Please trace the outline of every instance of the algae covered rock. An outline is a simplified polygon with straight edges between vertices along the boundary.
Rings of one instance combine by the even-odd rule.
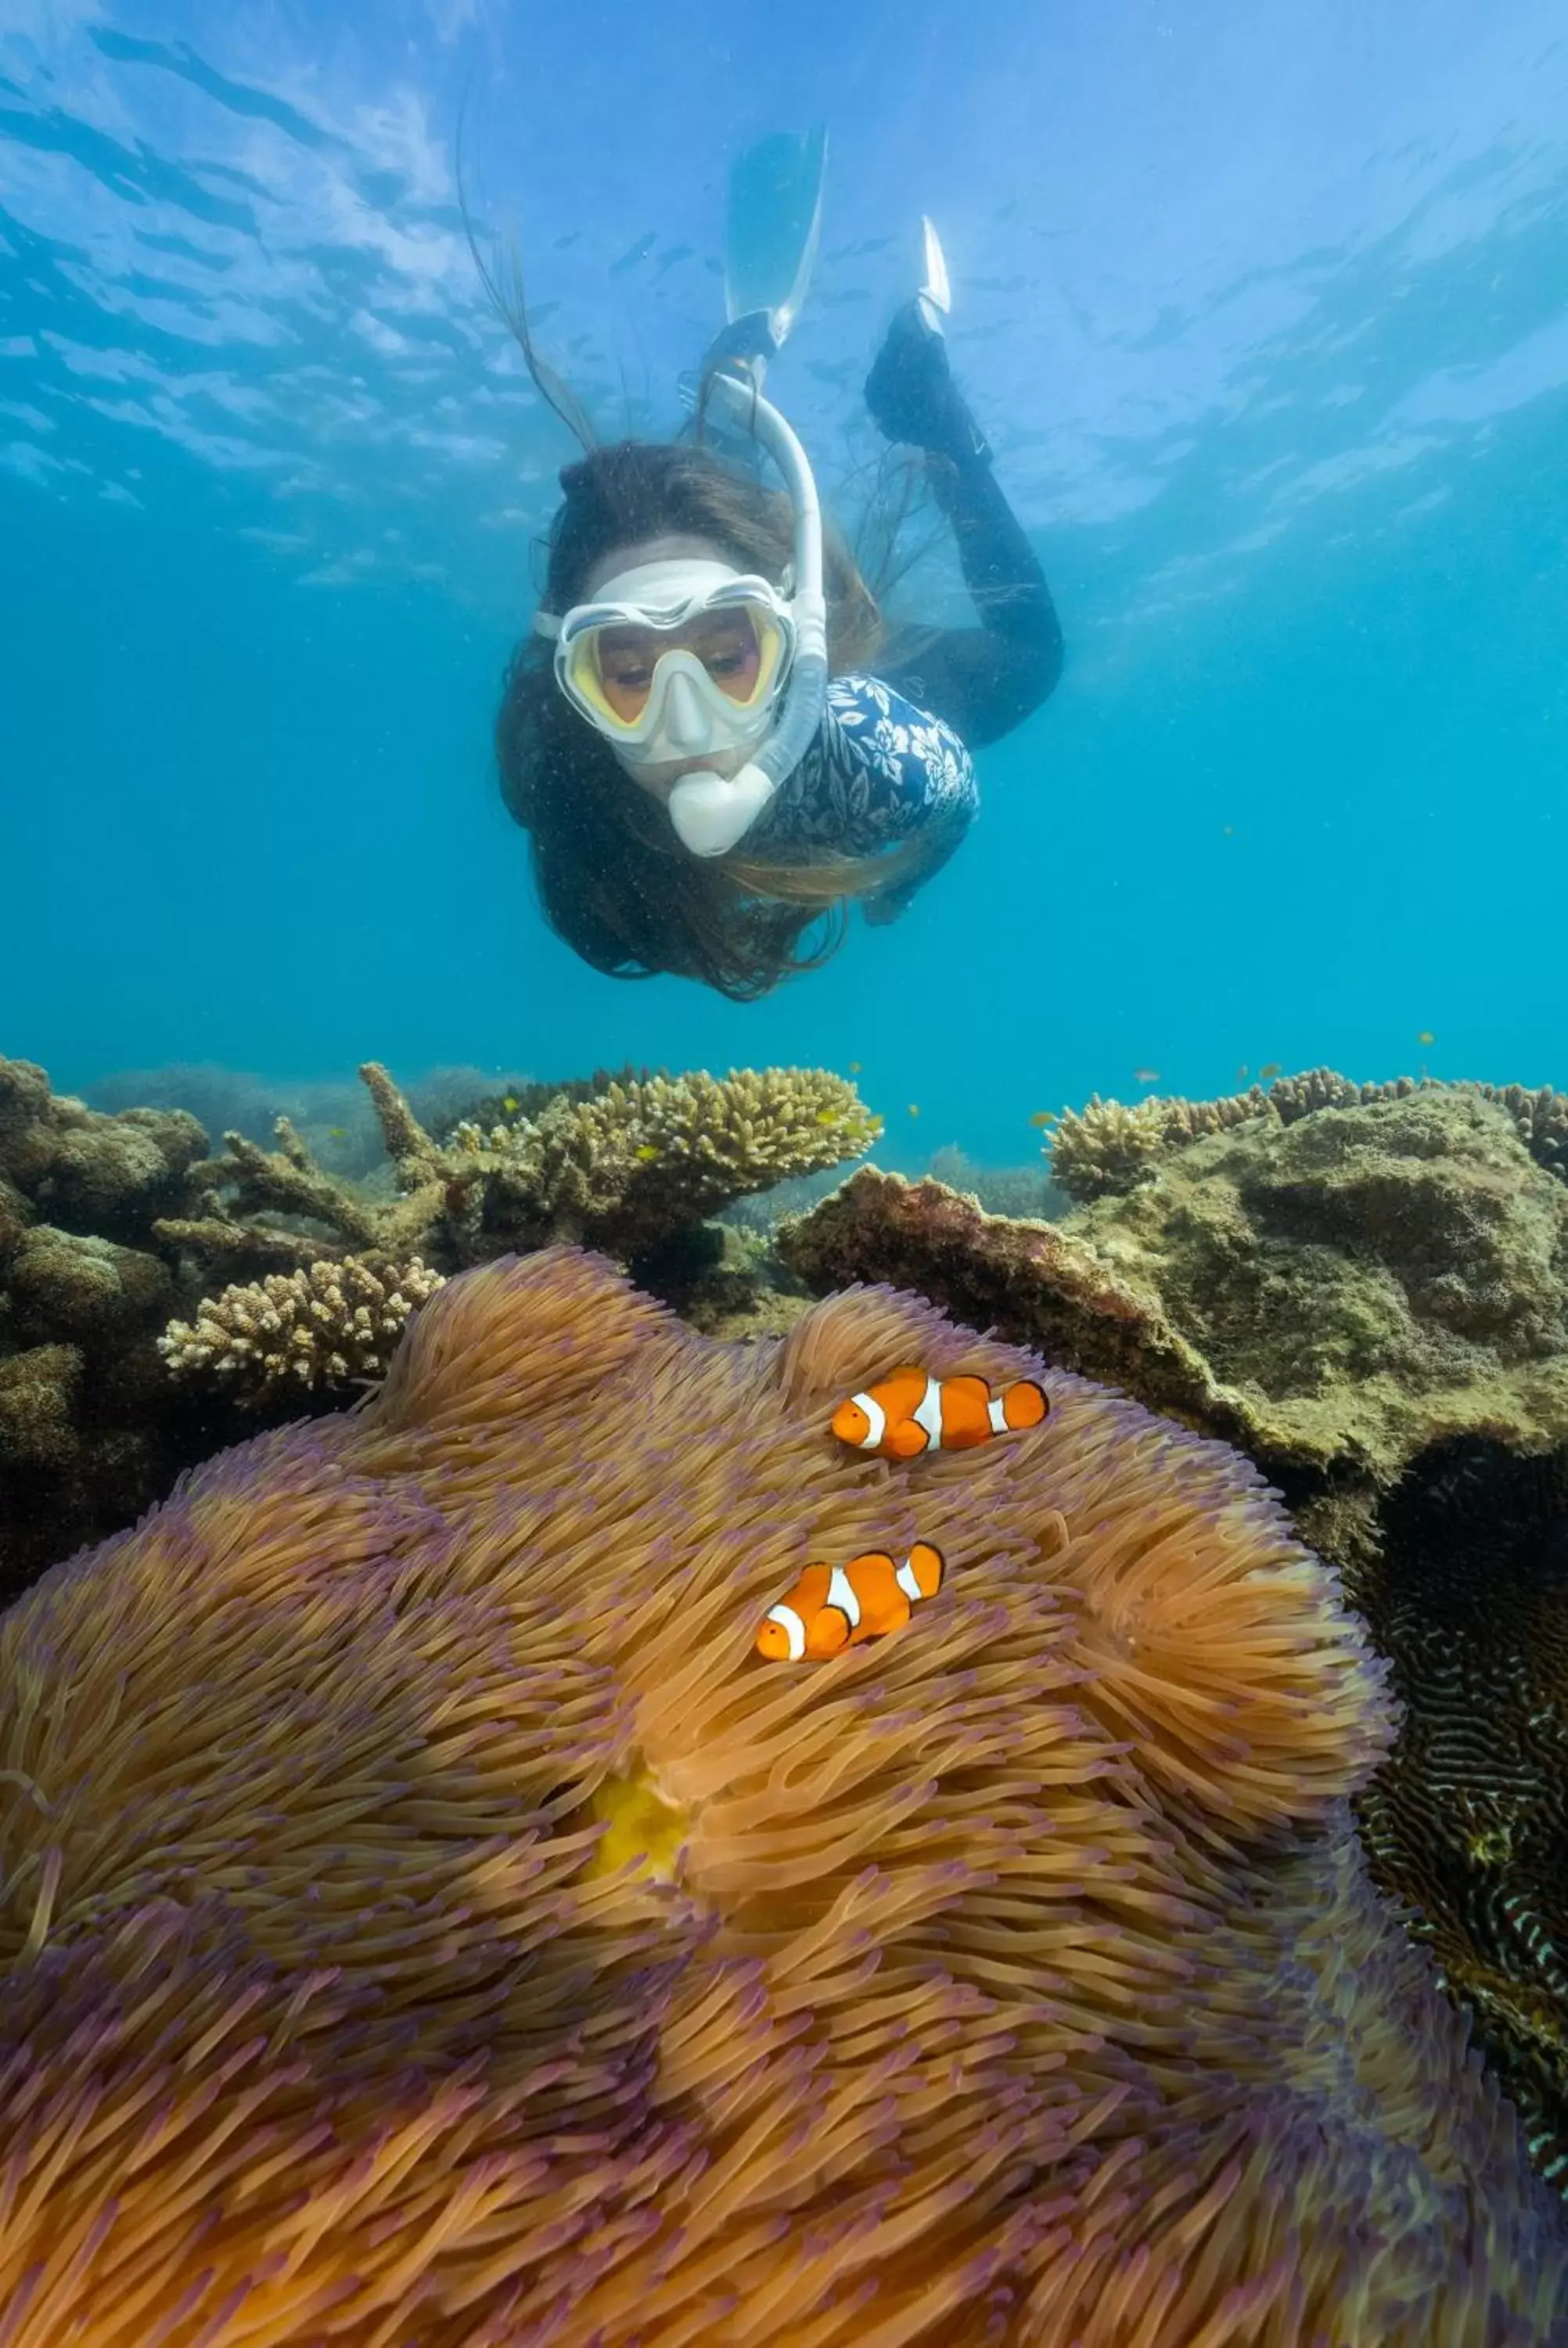
[[[95,1112],[75,1098],[52,1095],[46,1071],[31,1063],[0,1059],[0,1175],[46,1219],[77,1233],[134,1240],[159,1212],[176,1211],[184,1193],[185,1178],[205,1153],[207,1138],[195,1118],[180,1110],[136,1109],[117,1117]]]
[[[1250,1431],[1250,1445],[1283,1460],[1322,1468],[1351,1463],[1386,1482],[1431,1440],[1482,1426],[1528,1448],[1548,1443],[1568,1421],[1568,1189],[1531,1159],[1503,1107],[1468,1093],[1431,1091],[1358,1108],[1326,1108],[1288,1127],[1256,1118],[1200,1141],[1161,1164],[1147,1182],[1065,1219],[1065,1226],[1195,1348]]]
[[[1526,1449],[1548,1447],[1568,1425],[1568,1189],[1529,1154],[1505,1106],[1470,1091],[1430,1088],[1352,1108],[1325,1107],[1291,1124],[1256,1115],[1152,1159],[1139,1182],[1047,1224],[995,1218],[941,1187],[863,1173],[781,1235],[781,1253],[816,1287],[850,1279],[907,1278],[949,1309],[964,1312],[1245,1447],[1277,1472],[1317,1479],[1351,1474],[1385,1486],[1429,1443],[1478,1427]]]

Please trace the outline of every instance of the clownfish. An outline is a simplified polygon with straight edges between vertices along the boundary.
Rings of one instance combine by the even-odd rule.
[[[976,1447],[999,1433],[1035,1427],[1046,1418],[1050,1405],[1044,1390],[1033,1381],[1017,1381],[994,1396],[986,1379],[969,1374],[939,1379],[914,1367],[896,1370],[884,1381],[840,1404],[830,1421],[833,1433],[847,1445],[899,1459],[912,1458],[927,1449],[958,1449]]]
[[[937,1594],[944,1576],[944,1556],[932,1545],[917,1541],[901,1567],[888,1552],[864,1552],[841,1568],[817,1562],[808,1564],[784,1599],[770,1610],[757,1633],[754,1651],[768,1659],[795,1661],[835,1654],[846,1647],[900,1628],[909,1620],[914,1603]]]

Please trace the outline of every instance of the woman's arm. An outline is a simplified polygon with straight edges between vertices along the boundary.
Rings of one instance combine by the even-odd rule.
[[[960,566],[982,623],[979,630],[908,631],[890,643],[881,667],[887,681],[917,704],[938,713],[975,748],[1010,732],[1050,695],[1060,677],[1064,652],[1060,623],[1041,566],[991,472],[991,452],[951,377],[944,339],[928,327],[917,302],[897,314],[866,386],[866,405],[885,435],[925,449],[933,495],[952,523]]]

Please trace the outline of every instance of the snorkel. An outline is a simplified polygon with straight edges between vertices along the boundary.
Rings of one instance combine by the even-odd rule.
[[[782,782],[799,764],[823,720],[828,684],[821,512],[815,485],[804,448],[784,417],[762,394],[759,382],[766,356],[780,340],[771,314],[760,312],[736,322],[710,354],[704,375],[705,404],[723,426],[749,434],[772,459],[784,482],[794,510],[793,589],[788,603],[796,633],[794,664],[774,726],[753,757],[731,778],[700,767],[675,781],[667,808],[676,835],[692,854],[714,858],[734,847],[758,818]]]
[[[826,132],[821,125],[803,138],[778,134],[745,152],[732,170],[725,272],[726,324],[680,391],[685,405],[724,437],[748,440],[772,459],[786,488],[794,515],[791,573],[786,582],[726,570],[723,564],[687,564],[687,572],[718,571],[718,582],[658,575],[679,567],[644,561],[600,586],[600,599],[559,613],[537,611],[533,630],[556,641],[556,680],[569,702],[610,742],[618,759],[635,777],[668,769],[669,750],[658,738],[673,711],[683,726],[696,712],[694,757],[744,761],[730,775],[707,763],[691,766],[670,784],[667,808],[675,835],[691,854],[711,860],[734,848],[804,756],[823,720],[829,684],[821,511],[811,468],[798,438],[762,390],[767,362],[780,350],[799,312],[819,243]],[[749,601],[784,640],[765,705],[725,706],[726,687],[692,655],[682,630],[693,614],[721,607],[727,594],[732,605]],[[635,685],[619,703],[598,661],[611,630],[671,631],[671,648],[652,654],[645,712],[637,704]]]

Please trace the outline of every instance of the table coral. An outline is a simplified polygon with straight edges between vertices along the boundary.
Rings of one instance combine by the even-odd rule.
[[[264,1436],[200,1469],[144,1525],[48,1577],[0,1622],[1,2299],[9,2348],[302,2347],[313,2344],[599,2348],[1536,2348],[1568,2323],[1564,2221],[1426,1967],[1368,1885],[1346,1809],[1388,1743],[1389,1704],[1359,1629],[1246,1462],[1110,1393],[952,1325],[914,1299],[863,1289],[820,1304],[783,1341],[735,1346],[698,1337],[590,1256],[559,1249],[453,1279],[417,1315],[380,1396],[362,1411]],[[944,1550],[947,1583],[905,1630],[813,1668],[784,1671],[752,1653],[756,1620],[803,1558],[923,1539]],[[979,1451],[892,1468],[827,1437],[833,1404],[908,1358],[998,1381],[1043,1374],[1052,1406],[1044,1426]]]

